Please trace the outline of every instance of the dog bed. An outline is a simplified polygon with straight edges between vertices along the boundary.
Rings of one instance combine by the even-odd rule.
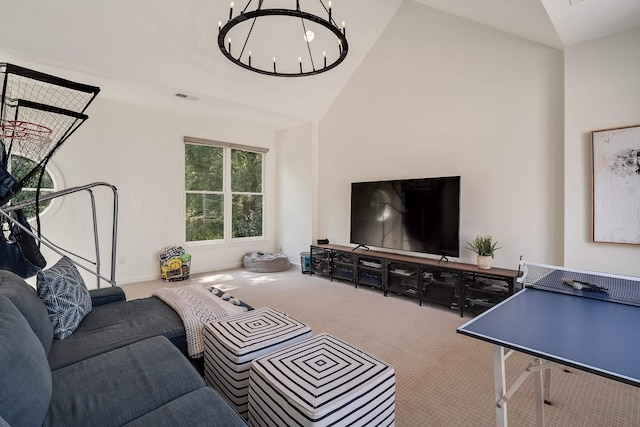
[[[249,271],[262,273],[269,272],[276,272],[286,270],[290,268],[290,261],[286,255],[274,253],[268,253],[257,251],[245,253],[243,260],[244,268]]]

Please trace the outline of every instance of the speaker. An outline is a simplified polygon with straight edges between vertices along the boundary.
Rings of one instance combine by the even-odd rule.
[[[317,242],[319,244],[329,244],[329,240],[327,239],[318,239]]]

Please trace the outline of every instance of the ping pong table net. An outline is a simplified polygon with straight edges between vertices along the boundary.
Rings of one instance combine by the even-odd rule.
[[[640,306],[640,278],[636,277],[581,270],[570,269],[564,267],[532,263],[525,261],[520,261],[520,267],[522,274],[518,280],[524,287],[532,288],[619,303],[636,306]]]

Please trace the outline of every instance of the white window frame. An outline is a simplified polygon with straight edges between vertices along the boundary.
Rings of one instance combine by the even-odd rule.
[[[222,191],[191,191],[183,190],[183,203],[182,214],[184,231],[183,235],[187,245],[200,245],[235,242],[262,240],[266,239],[266,210],[265,159],[266,155],[270,150],[266,148],[230,143],[186,136],[183,139],[184,144],[201,145],[223,148],[223,164]],[[223,231],[223,239],[209,240],[186,241],[186,195],[189,193],[208,194],[222,194],[224,206]],[[232,237],[233,224],[232,223],[232,199],[234,194],[258,195],[262,196],[262,236],[237,237]],[[233,192],[231,188],[231,149],[247,151],[262,154],[261,178],[262,182],[262,192]],[[185,157],[183,152],[183,162]]]

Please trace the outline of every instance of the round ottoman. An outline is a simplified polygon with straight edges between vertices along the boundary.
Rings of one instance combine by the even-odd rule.
[[[255,252],[250,252],[244,255],[243,262],[245,269],[252,272],[258,272],[262,273],[269,272],[276,272],[286,270],[290,268],[290,262],[287,256],[282,254],[259,252],[261,251],[253,251]]]

